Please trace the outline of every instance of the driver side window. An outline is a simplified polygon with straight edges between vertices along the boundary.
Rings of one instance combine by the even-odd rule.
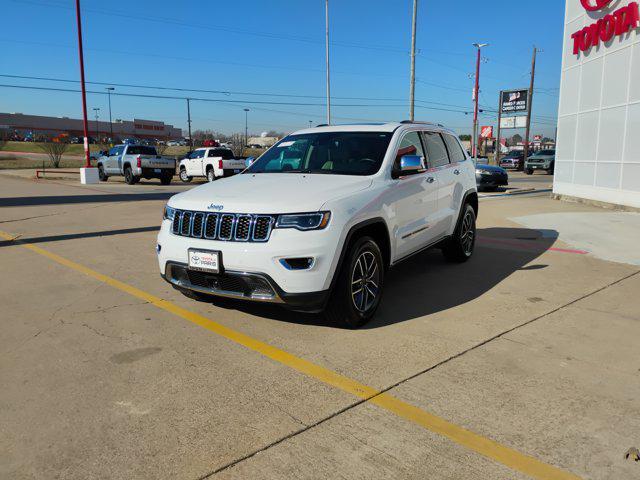
[[[394,164],[394,168],[400,168],[400,160],[403,156],[408,155],[417,155],[423,158],[423,163],[425,156],[420,137],[419,132],[410,132],[405,135],[400,144],[397,152],[396,157]]]

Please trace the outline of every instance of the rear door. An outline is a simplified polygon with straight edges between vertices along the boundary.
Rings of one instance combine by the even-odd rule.
[[[470,169],[464,162],[469,162],[461,145],[457,138],[450,134],[442,132],[442,135],[449,155],[450,165],[448,169],[452,184],[447,212],[450,221],[448,233],[452,233],[458,220],[462,199],[467,190],[475,185],[475,169]]]

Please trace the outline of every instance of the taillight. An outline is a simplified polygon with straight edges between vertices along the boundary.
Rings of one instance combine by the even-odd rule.
[[[223,159],[219,160],[219,169],[222,170],[223,168],[223,160],[221,160]]]
[[[141,168],[141,157],[142,156],[138,155],[137,160],[137,167],[140,168]]]

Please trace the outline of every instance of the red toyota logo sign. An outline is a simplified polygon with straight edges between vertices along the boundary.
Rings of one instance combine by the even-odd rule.
[[[584,8],[588,11],[595,11],[600,10],[604,8],[610,4],[614,0],[580,0]]]

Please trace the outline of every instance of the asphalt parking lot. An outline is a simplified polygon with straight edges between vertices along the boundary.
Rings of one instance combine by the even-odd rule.
[[[637,346],[640,330],[640,269],[633,251],[613,262],[602,253],[613,248],[604,237],[582,246],[564,233],[565,223],[535,222],[539,215],[603,214],[601,209],[551,200],[548,193],[487,198],[481,201],[476,256],[465,265],[448,265],[437,250],[427,252],[391,270],[382,307],[373,323],[354,331],[333,328],[318,317],[228,301],[212,304],[188,300],[160,279],[154,249],[163,204],[171,194],[193,186],[146,183],[130,187],[117,182],[83,187],[72,181],[37,181],[0,176],[0,258],[2,307],[0,425],[0,478],[129,479],[451,478],[640,479],[640,463],[623,459],[626,450],[640,446],[640,363]],[[550,177],[536,175],[531,182],[550,182]]]

